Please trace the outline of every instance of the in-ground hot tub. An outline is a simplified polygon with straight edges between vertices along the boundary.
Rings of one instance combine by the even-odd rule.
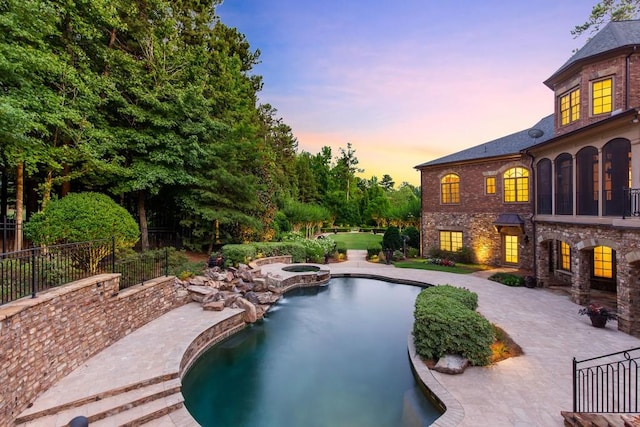
[[[320,271],[320,267],[314,265],[304,264],[294,264],[282,268],[283,271],[292,272],[302,273],[307,272],[316,272]]]

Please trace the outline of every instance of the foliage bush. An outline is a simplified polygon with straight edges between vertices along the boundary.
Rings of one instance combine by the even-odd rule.
[[[37,245],[51,245],[61,243],[71,243],[115,238],[116,247],[130,248],[138,241],[140,232],[137,224],[129,212],[106,195],[91,192],[72,193],[58,200],[51,200],[42,212],[34,214],[25,225],[25,235]]]
[[[428,299],[434,296],[445,296],[456,300],[461,303],[470,310],[476,310],[478,305],[478,295],[475,293],[465,288],[461,288],[450,285],[441,285],[429,287],[423,290],[416,298],[416,304],[428,304]]]
[[[138,240],[140,233],[137,223],[127,211],[106,195],[90,192],[84,193],[72,193],[61,199],[49,202],[43,211],[35,214],[31,218],[25,225],[25,236],[37,245],[50,245],[91,241],[97,243],[83,252],[84,256],[75,259],[78,268],[87,269],[92,272],[97,272],[99,262],[111,252],[111,238],[115,244],[116,250],[131,248]]]
[[[420,247],[420,234],[419,229],[413,226],[409,226],[404,229],[402,233],[403,236],[407,236],[408,238],[407,244],[409,247],[419,249]]]
[[[520,287],[525,285],[525,279],[521,276],[516,275],[509,273],[499,272],[492,275],[487,279],[501,283],[507,286],[516,287]]]
[[[347,252],[347,247],[345,242],[337,242],[336,246],[336,250],[338,253],[339,254],[346,256]]]
[[[442,287],[438,287],[424,289],[416,299],[414,314],[414,324],[413,333],[416,349],[419,355],[425,358],[434,359],[441,357],[446,354],[458,354],[468,359],[472,365],[482,366],[491,362],[491,346],[495,339],[492,325],[483,317],[468,306],[469,302],[463,291],[459,293],[443,286],[441,290],[434,290]]]
[[[233,265],[237,265],[241,263],[245,264],[249,262],[255,258],[258,251],[255,245],[251,244],[227,244],[222,247],[221,250],[223,257]]]
[[[473,253],[471,248],[462,246],[459,250],[455,251],[449,251],[443,250],[437,247],[433,247],[428,250],[428,258],[435,259],[448,259],[458,263],[462,263],[469,264],[473,262]]]
[[[382,249],[389,249],[398,250],[403,247],[403,241],[398,228],[394,226],[388,227],[383,236],[382,245]]]
[[[407,257],[410,258],[417,258],[419,255],[419,250],[418,248],[410,247],[408,248],[407,249]]]
[[[382,246],[379,244],[372,244],[367,247],[367,258],[370,259],[375,256],[377,257],[378,255],[382,250]]]

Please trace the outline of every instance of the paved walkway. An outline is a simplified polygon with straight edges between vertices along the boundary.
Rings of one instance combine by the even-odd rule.
[[[455,376],[431,372],[434,377],[461,405],[463,414],[460,426],[545,426],[564,426],[560,411],[572,409],[572,357],[583,359],[640,346],[640,340],[618,331],[616,322],[608,324],[605,329],[592,328],[587,317],[578,315],[579,306],[569,301],[568,297],[540,289],[512,288],[487,280],[479,275],[462,275],[422,270],[400,269],[388,265],[368,263],[365,259],[366,251],[349,251],[347,262],[325,265],[334,274],[357,274],[420,281],[432,284],[450,284],[467,288],[479,294],[479,311],[492,322],[503,328],[525,350],[523,356],[506,360],[490,367],[471,367],[464,374]],[[83,366],[63,379],[36,401],[34,406],[38,407],[47,399],[55,399],[57,395],[72,393],[93,394],[95,385],[119,387],[123,382],[136,382],[140,377],[156,376],[158,367],[164,370],[176,370],[181,358],[178,353],[190,343],[196,331],[183,333],[183,326],[198,324],[208,328],[213,320],[211,312],[204,312],[193,303],[167,314],[134,332],[86,362]],[[194,425],[182,411],[150,425],[161,426],[187,426]],[[262,266],[263,271],[279,271],[282,265]]]

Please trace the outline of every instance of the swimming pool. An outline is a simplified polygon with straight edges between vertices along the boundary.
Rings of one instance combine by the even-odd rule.
[[[269,313],[265,320],[249,327],[215,346],[201,356],[183,378],[183,392],[186,406],[194,418],[204,427],[227,426],[274,426],[387,426],[391,427],[428,425],[441,415],[434,405],[423,395],[413,377],[407,352],[407,337],[411,330],[414,301],[421,288],[362,278],[332,278],[328,286],[291,290]]]

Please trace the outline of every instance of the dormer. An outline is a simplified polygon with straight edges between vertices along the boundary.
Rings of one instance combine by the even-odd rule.
[[[589,41],[544,83],[548,87],[554,91],[555,99],[555,137],[568,133],[610,117],[615,114],[640,106],[640,20],[629,20],[609,23]]]

